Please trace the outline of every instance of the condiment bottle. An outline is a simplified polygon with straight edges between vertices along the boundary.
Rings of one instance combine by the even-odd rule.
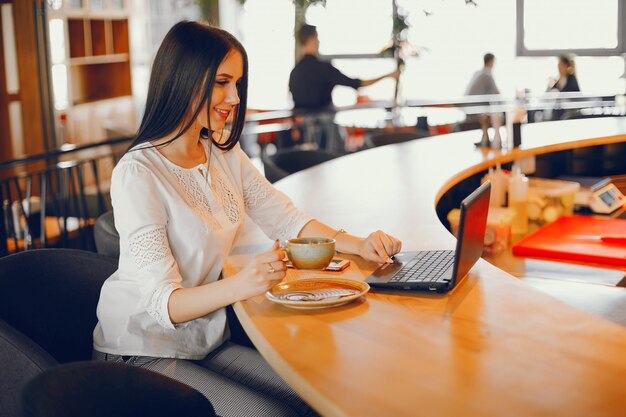
[[[511,234],[525,234],[528,230],[528,217],[527,213],[528,199],[528,190],[529,186],[527,177],[521,172],[521,168],[516,164],[514,164],[508,183],[508,196],[509,208],[514,211],[511,221]]]

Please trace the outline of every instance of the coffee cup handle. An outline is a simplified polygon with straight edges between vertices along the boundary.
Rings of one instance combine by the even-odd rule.
[[[282,242],[280,242],[280,246],[279,246],[278,250],[283,250],[287,256],[287,258],[289,258],[289,249],[286,244],[285,244]],[[287,261],[288,259],[283,259],[283,261]]]

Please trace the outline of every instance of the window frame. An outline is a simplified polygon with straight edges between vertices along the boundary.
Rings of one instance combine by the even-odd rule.
[[[614,56],[626,53],[626,33],[625,29],[626,23],[626,7],[624,7],[625,0],[617,0],[618,11],[617,16],[618,45],[614,48],[595,48],[551,49],[529,49],[524,46],[524,4],[525,0],[517,0],[516,9],[516,50],[517,56],[553,56],[568,53],[572,53],[578,56]]]

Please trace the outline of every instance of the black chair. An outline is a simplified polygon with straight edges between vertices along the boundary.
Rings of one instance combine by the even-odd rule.
[[[19,253],[0,258],[0,285],[3,289],[0,293],[0,366],[3,370],[0,375],[0,416],[23,416],[19,400],[23,388],[32,377],[62,362],[90,359],[92,350],[92,333],[96,323],[95,311],[101,287],[105,280],[117,267],[95,253],[68,249],[39,249]]]
[[[430,136],[429,132],[424,131],[420,130],[416,130],[412,132],[387,132],[375,134],[370,135],[366,139],[366,144],[370,147],[376,147],[405,142],[413,140]]]
[[[95,253],[68,249],[39,249],[19,253],[0,258],[0,357],[0,405],[0,416],[23,416],[19,401],[20,393],[28,381],[35,375],[59,363],[90,359],[92,352],[92,333],[96,323],[96,307],[101,287],[105,279],[115,270],[116,266]]]
[[[202,410],[208,416],[215,415],[210,402],[198,392],[158,373],[122,364],[104,363],[85,364],[75,367],[57,368],[58,364],[91,360],[92,354],[92,333],[97,321],[96,308],[103,282],[117,269],[116,263],[96,253],[71,249],[35,249],[0,258],[0,370],[0,417],[19,417],[25,415],[19,399],[29,380],[42,373],[46,374],[29,388],[26,404],[34,407],[29,410],[31,416],[92,415],[130,415],[117,412],[98,414],[95,408],[72,408],[76,414],[64,414],[63,407],[67,408],[69,403],[87,407],[108,403],[120,410],[124,407],[133,407],[128,403],[134,398],[138,402],[153,390],[157,398],[149,397],[164,410]],[[165,415],[138,412],[132,415]],[[184,412],[171,415],[198,415]],[[180,403],[189,401],[189,409]],[[132,389],[127,394],[119,394],[126,389]]]
[[[2,370],[0,374],[0,417],[18,417],[23,415],[20,399],[20,394],[31,379],[46,370],[56,365],[57,361],[38,345],[4,321],[0,319],[0,366]]]
[[[149,416],[154,417],[187,416],[210,417],[216,415],[210,401],[197,390],[170,378],[149,370],[121,363],[101,362],[79,362],[63,365],[44,371],[29,382],[23,391],[22,400],[26,417],[107,417],[111,416],[122,417]]]
[[[17,253],[0,259],[0,318],[38,344],[56,360],[61,363],[92,359],[92,332],[97,322],[96,310],[101,288],[105,280],[117,269],[117,265],[96,253],[71,249],[39,249]]]
[[[291,174],[314,166],[336,158],[342,155],[318,149],[289,149],[279,151],[272,155],[266,155],[262,156],[265,171],[265,175],[268,180],[273,183]]]
[[[97,218],[94,228],[94,238],[97,252],[102,255],[117,261],[119,258],[120,253],[119,242],[119,234],[115,228],[113,211],[108,211]]]

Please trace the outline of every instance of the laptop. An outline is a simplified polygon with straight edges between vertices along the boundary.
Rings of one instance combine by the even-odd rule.
[[[491,187],[491,183],[486,181],[461,202],[457,242],[455,250],[440,250],[409,252],[400,252],[394,256],[394,263],[384,264],[375,271],[365,281],[373,288],[418,291],[429,291],[445,293],[453,289],[467,274],[482,254],[488,212]]]

